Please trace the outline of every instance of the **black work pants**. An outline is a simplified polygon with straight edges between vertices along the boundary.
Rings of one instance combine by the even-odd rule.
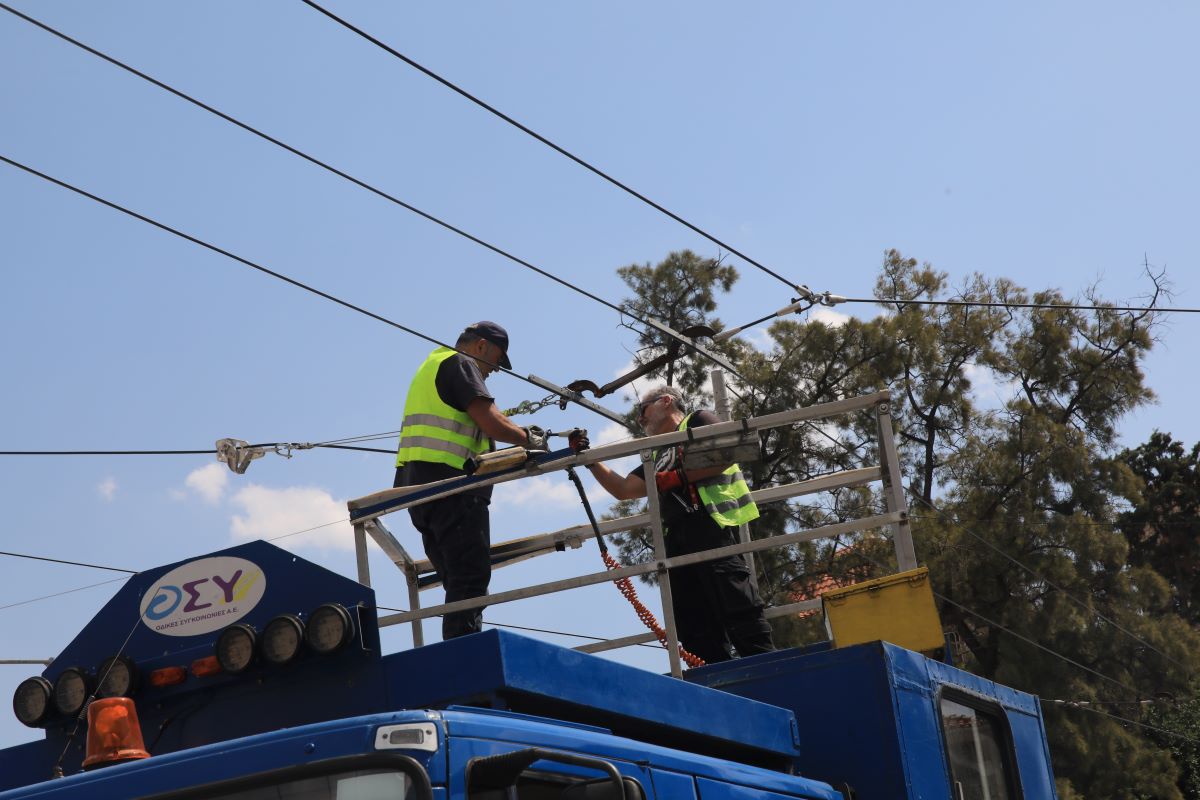
[[[425,551],[442,581],[447,603],[487,595],[491,574],[490,551],[490,523],[487,499],[478,496],[458,495],[413,507],[408,510],[414,526],[422,535]],[[482,626],[482,608],[444,614],[442,627],[444,640],[480,631]]]
[[[771,627],[764,617],[762,600],[751,582],[746,560],[741,554],[716,560],[669,570],[674,613],[680,641],[685,648],[709,664],[732,659],[731,645],[741,657],[774,650]],[[668,557],[704,551],[738,543],[737,528],[722,528],[706,512],[701,510],[671,520],[667,523],[666,550]]]

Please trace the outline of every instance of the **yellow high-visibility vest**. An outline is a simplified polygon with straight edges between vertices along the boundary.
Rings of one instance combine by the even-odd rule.
[[[490,449],[490,442],[468,414],[458,410],[442,401],[437,391],[436,380],[439,367],[446,359],[456,354],[455,349],[440,346],[422,363],[412,381],[406,398],[396,462],[398,467],[412,461],[443,463],[461,470],[467,459]]]
[[[734,463],[720,474],[693,482],[703,506],[717,524],[723,527],[737,526],[758,518],[760,514],[750,495],[750,491],[738,464]],[[688,414],[680,423],[677,430],[685,430],[692,415]]]

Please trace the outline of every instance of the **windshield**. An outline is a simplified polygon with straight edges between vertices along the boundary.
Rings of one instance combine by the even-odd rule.
[[[412,778],[403,771],[392,769],[368,769],[364,770],[345,771],[312,777],[284,780],[266,785],[209,794],[204,795],[211,800],[420,800],[421,796]]]

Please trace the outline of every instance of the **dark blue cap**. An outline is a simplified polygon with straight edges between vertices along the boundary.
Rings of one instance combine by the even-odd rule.
[[[481,321],[467,327],[465,331],[489,342],[497,346],[502,351],[500,365],[506,369],[511,369],[511,363],[507,354],[509,343],[509,338],[506,330],[497,323],[489,321]]]

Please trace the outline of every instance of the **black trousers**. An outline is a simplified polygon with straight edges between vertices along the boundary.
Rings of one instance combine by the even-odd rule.
[[[763,615],[763,602],[750,580],[749,568],[743,555],[738,555],[669,570],[673,607],[680,640],[684,647],[710,664],[733,658],[732,648],[740,657],[774,650],[771,627]],[[702,510],[667,521],[666,550],[668,557],[689,554],[738,543],[737,528],[722,528],[706,512]]]
[[[422,535],[425,551],[443,583],[446,603],[487,595],[491,575],[490,550],[490,523],[487,499],[478,496],[458,495],[410,508],[409,513],[414,526]],[[442,630],[444,640],[480,631],[482,626],[482,608],[444,614]]]

